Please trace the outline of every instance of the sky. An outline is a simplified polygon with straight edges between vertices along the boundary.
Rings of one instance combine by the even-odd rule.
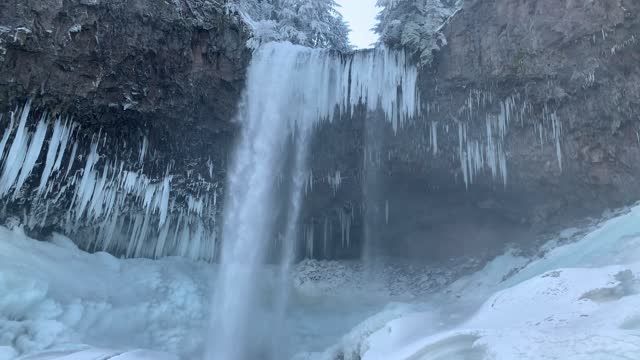
[[[375,18],[379,10],[375,6],[376,0],[335,0],[342,6],[338,9],[342,14],[344,18],[348,23],[351,29],[350,38],[351,43],[357,48],[366,48],[371,47],[371,44],[377,41],[378,37],[371,29],[375,26]]]

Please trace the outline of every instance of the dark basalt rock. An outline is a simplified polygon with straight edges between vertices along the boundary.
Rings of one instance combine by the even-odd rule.
[[[323,174],[339,169],[343,173],[359,174],[343,180],[344,191],[335,194],[333,210],[325,210],[326,200],[316,199],[320,214],[331,216],[346,204],[361,204],[355,207],[352,234],[369,233],[371,249],[365,252],[432,258],[498,252],[508,242],[531,250],[542,239],[589,216],[600,216],[604,209],[628,205],[640,199],[640,47],[640,2],[627,0],[582,2],[550,0],[517,1],[509,0],[467,0],[464,6],[443,28],[448,44],[434,56],[434,64],[421,70],[419,83],[423,105],[423,117],[395,133],[386,125],[367,125],[382,127],[375,136],[360,142],[355,160],[347,161],[351,149],[333,155],[336,163],[315,163],[314,173]],[[500,143],[506,160],[507,181],[505,186],[501,177],[493,178],[486,164],[467,189],[461,165],[458,126],[467,127],[467,136],[487,145],[486,126],[488,117],[492,125],[493,140]],[[514,105],[505,138],[500,139],[496,124],[502,110],[509,101]],[[325,135],[325,144],[353,143],[352,137],[336,124],[333,133]],[[361,165],[368,149],[374,149],[379,158],[375,172],[379,179],[371,185],[372,171]],[[432,122],[438,122],[437,154],[433,155]],[[365,133],[365,121],[360,121],[350,133]],[[555,120],[561,129],[557,145],[553,136]],[[317,230],[323,215],[315,215],[314,220]],[[357,245],[351,255],[363,250]],[[332,195],[328,189],[320,198]],[[322,239],[322,229],[314,237]],[[361,184],[368,195],[363,198]],[[559,167],[558,149],[562,159]]]
[[[161,182],[168,171],[172,177],[172,189],[179,203],[171,208],[186,208],[187,196],[202,196],[202,192],[223,186],[227,159],[238,128],[233,121],[244,82],[245,71],[251,55],[245,44],[250,33],[235,15],[226,13],[223,1],[195,0],[165,1],[127,0],[11,1],[0,3],[0,113],[5,114],[32,98],[35,118],[45,111],[71,117],[79,126],[75,137],[80,145],[72,173],[80,173],[91,144],[97,137],[101,138],[99,168],[111,161],[125,160],[126,168],[142,173],[153,182]],[[64,231],[62,223],[73,193],[69,192],[67,201],[60,201],[57,209],[47,209],[46,220],[30,227],[37,237],[52,231]],[[3,215],[38,214],[29,195],[37,180],[31,180],[26,195],[5,205]],[[142,166],[136,165],[145,138],[148,153]],[[9,120],[6,115],[1,122],[7,127]],[[42,153],[37,164],[45,164]]]
[[[508,242],[516,241],[524,248],[533,248],[538,238],[586,217],[600,215],[605,208],[624,206],[640,198],[640,44],[640,3],[632,0],[528,0],[467,0],[464,6],[442,29],[449,43],[435,55],[432,65],[421,69],[419,82],[424,115],[395,133],[379,114],[366,114],[359,108],[352,116],[318,127],[312,147],[313,188],[307,191],[300,254],[323,258],[387,255],[438,259],[461,255],[497,253]],[[67,0],[63,1],[13,0],[0,3],[0,112],[5,113],[32,96],[39,108],[71,115],[81,127],[87,148],[93,135],[101,131],[112,142],[104,156],[135,161],[144,137],[149,141],[150,155],[142,170],[150,178],[161,179],[170,164],[173,176],[172,189],[185,194],[202,192],[204,183],[224,184],[226,164],[237,130],[233,120],[251,53],[244,45],[250,33],[234,15],[225,14],[222,2],[199,0],[158,1],[136,0]],[[498,168],[494,177],[486,157],[470,182],[461,162],[460,128],[484,150],[493,139],[493,152],[506,161],[506,172]],[[499,123],[507,108],[511,118],[502,137]],[[56,230],[55,217],[42,227]],[[21,203],[14,210],[19,213],[29,204]],[[437,153],[432,132],[436,122]],[[491,123],[491,136],[487,136],[487,123]]]
[[[250,54],[245,45],[249,33],[239,20],[225,13],[222,2],[214,1],[79,0],[63,1],[28,0],[24,1],[6,1],[0,4],[0,106],[4,113],[31,96],[43,108],[71,115],[88,134],[102,130],[117,139],[125,138],[138,145],[143,134],[149,137],[149,147],[184,170],[193,170],[193,163],[202,158],[215,157],[215,170],[224,171],[229,146],[236,128],[232,123]]]

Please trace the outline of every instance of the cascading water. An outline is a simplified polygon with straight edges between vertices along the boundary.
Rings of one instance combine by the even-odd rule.
[[[287,302],[289,265],[294,261],[300,209],[302,205],[304,183],[308,173],[307,164],[309,141],[314,127],[319,121],[332,120],[336,112],[349,113],[357,104],[364,104],[369,110],[382,109],[394,128],[418,114],[419,108],[416,86],[417,70],[408,64],[404,54],[381,49],[344,55],[325,50],[315,50],[286,43],[265,44],[255,52],[249,71],[247,86],[239,114],[243,129],[228,176],[222,236],[221,264],[214,295],[211,344],[207,352],[208,359],[234,360],[253,359],[280,359],[287,344],[280,343],[285,334],[283,322]],[[277,248],[276,282],[267,294],[258,291],[261,272],[266,271],[267,256]]]

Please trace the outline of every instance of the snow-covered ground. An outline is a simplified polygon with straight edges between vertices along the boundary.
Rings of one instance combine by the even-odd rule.
[[[84,344],[100,347],[123,349],[147,348],[184,355],[195,353],[204,339],[202,329],[205,325],[202,316],[207,313],[208,284],[207,265],[176,258],[168,258],[156,261],[142,259],[122,260],[105,253],[88,254],[77,249],[71,241],[61,236],[55,236],[52,242],[42,242],[27,238],[18,231],[12,231],[0,226],[0,359],[47,349],[64,350]]]
[[[560,246],[551,241],[547,246],[549,250],[542,258],[530,260],[508,253],[487,264],[484,269],[455,282],[439,295],[433,296],[425,303],[423,311],[398,314],[391,310],[381,313],[393,319],[382,323],[374,318],[355,329],[329,351],[316,356],[320,358],[334,358],[339,354],[345,359],[380,360],[407,359],[466,359],[563,359],[640,359],[640,205],[626,213],[605,221],[579,241]]]
[[[136,349],[148,349],[165,353],[168,360],[177,356],[184,359],[201,358],[204,346],[216,332],[209,331],[210,303],[217,266],[173,256],[157,260],[139,259],[119,259],[102,252],[90,254],[80,250],[67,238],[57,234],[47,242],[30,239],[18,228],[11,230],[0,226],[0,360],[23,356],[27,359],[101,359],[120,354],[118,358],[163,358],[157,353],[142,352]],[[410,298],[409,290],[421,288],[417,279],[425,272],[414,270],[412,274],[395,276],[405,279],[392,286],[370,282],[371,286],[363,286],[362,276],[357,263],[308,261],[297,266],[292,287],[292,306],[288,316],[290,335],[289,354],[305,351],[321,351],[339,340],[341,335],[381,309],[391,298]],[[264,288],[260,291],[270,291],[274,269],[265,268],[260,282]],[[260,304],[266,308],[273,304]]]
[[[380,274],[364,274],[357,263],[308,261],[298,266],[294,275],[292,309],[288,315],[292,336],[290,353],[301,359],[385,359],[640,359],[640,205],[625,213],[604,221],[580,240],[563,245],[550,242],[544,257],[532,260],[508,252],[489,263],[481,270],[459,279],[435,294],[439,278],[455,276],[455,272],[409,266],[383,269]],[[208,330],[211,290],[216,266],[178,258],[147,259],[117,259],[105,253],[88,254],[79,250],[66,238],[58,235],[46,243],[25,237],[20,230],[0,227],[0,360],[21,357],[32,360],[57,359],[199,359],[203,345],[216,332]],[[269,272],[265,272],[265,292],[269,287]]]

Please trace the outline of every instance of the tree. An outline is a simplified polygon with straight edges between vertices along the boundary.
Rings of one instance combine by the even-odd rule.
[[[349,29],[341,15],[337,10],[338,4],[333,0],[237,0],[227,5],[231,10],[240,12],[247,23],[252,27],[254,33],[253,46],[270,41],[289,41],[293,43],[316,48],[329,48],[344,51],[351,50],[348,39]]]
[[[446,39],[440,31],[443,25],[462,5],[462,0],[378,0],[378,6],[382,7],[375,30],[380,36],[381,42],[393,48],[403,47],[420,56],[422,64],[430,64],[433,58],[433,53],[446,43]]]

